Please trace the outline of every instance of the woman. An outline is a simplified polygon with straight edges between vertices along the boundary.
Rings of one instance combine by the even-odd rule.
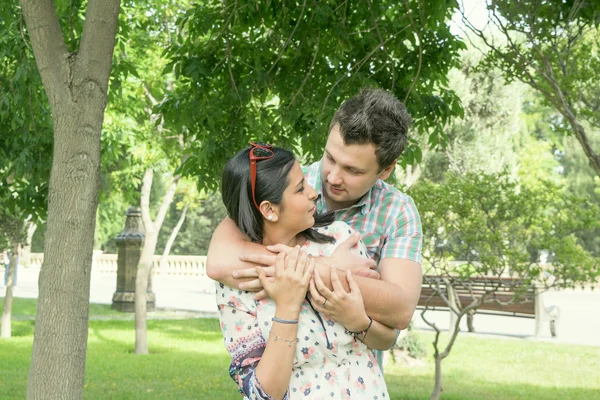
[[[267,245],[282,243],[295,249],[288,255],[279,253],[276,263],[276,276],[271,282],[260,268],[257,274],[270,298],[256,302],[251,293],[233,289],[217,283],[217,298],[225,344],[231,356],[230,374],[245,397],[249,399],[295,399],[299,398],[320,399],[389,399],[384,379],[373,353],[368,348],[389,348],[395,340],[395,331],[373,320],[366,315],[360,292],[350,273],[346,275],[351,292],[347,293],[342,286],[334,269],[330,272],[334,289],[327,297],[334,293],[337,299],[335,308],[326,308],[329,313],[336,316],[336,322],[316,310],[326,311],[322,303],[316,304],[314,300],[320,297],[314,288],[323,286],[319,274],[313,274],[316,265],[313,256],[332,254],[336,243],[342,241],[353,232],[345,223],[332,221],[333,216],[315,216],[316,191],[305,183],[301,168],[291,152],[267,145],[252,143],[250,147],[239,152],[226,164],[222,179],[222,195],[229,216],[252,241]],[[310,285],[313,297],[310,303],[305,296]],[[363,243],[356,251],[366,253]]]

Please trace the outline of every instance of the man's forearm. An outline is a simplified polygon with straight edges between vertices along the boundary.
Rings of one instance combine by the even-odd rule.
[[[250,252],[255,253],[269,253],[263,245],[248,241],[231,219],[226,218],[216,229],[211,240],[208,251],[206,265],[206,273],[210,278],[233,288],[238,288],[240,283],[250,280],[247,278],[239,279],[233,277],[233,272],[237,270],[254,267],[257,265],[239,260],[240,255]]]

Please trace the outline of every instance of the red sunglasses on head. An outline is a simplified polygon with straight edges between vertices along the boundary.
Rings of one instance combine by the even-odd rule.
[[[252,195],[252,199],[257,209],[260,210],[259,206],[256,201],[255,196],[256,174],[256,162],[260,160],[264,160],[272,158],[274,156],[273,147],[272,145],[256,142],[250,142],[251,148],[249,153],[250,165],[250,174]]]

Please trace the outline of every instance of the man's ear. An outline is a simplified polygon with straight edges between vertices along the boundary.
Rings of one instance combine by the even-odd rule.
[[[382,180],[386,180],[389,177],[393,170],[396,164],[396,161],[395,161],[387,167],[382,170],[379,174],[379,176],[378,178]]]
[[[278,222],[279,206],[268,201],[263,201],[260,205],[260,211],[264,219],[268,220],[270,222]]]

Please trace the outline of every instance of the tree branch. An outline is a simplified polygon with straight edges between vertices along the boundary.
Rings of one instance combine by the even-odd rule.
[[[84,82],[94,77],[99,80],[95,83],[103,94],[107,93],[110,73],[112,62],[118,23],[118,17],[120,9],[120,0],[89,0],[82,35],[80,47],[79,56],[76,61],[79,76]]]
[[[146,231],[150,230],[154,230],[154,225],[150,215],[150,194],[152,185],[153,177],[153,170],[149,167],[145,172],[142,180],[141,197],[141,209],[142,219]]]
[[[155,221],[155,226],[159,229],[161,227],[169,207],[173,200],[181,176],[179,175],[174,177],[172,182],[167,192],[163,198],[162,202]]]
[[[365,63],[382,47],[388,42],[408,28],[404,26],[404,28],[390,36],[385,42],[377,44],[367,55],[357,62],[351,67],[349,71],[344,71],[343,75],[334,83],[326,96],[321,109],[321,112],[323,112],[327,104],[328,99],[335,88],[342,80],[346,78],[348,72],[356,70],[356,71],[360,70]]]
[[[299,18],[292,31],[290,35],[287,39],[283,46],[281,48],[277,58],[270,68],[267,73],[267,75],[271,75],[270,74],[283,55],[283,53],[289,44],[291,40],[303,18],[306,6],[307,0],[304,0]]]
[[[38,68],[51,106],[55,106],[60,100],[62,92],[67,90],[66,84],[69,80],[69,54],[63,38],[60,25],[54,4],[52,0],[20,0],[24,18],[26,23]]]
[[[419,59],[417,71],[415,76],[408,90],[404,99],[405,104],[408,98],[416,83],[420,75],[422,64],[423,51],[421,33],[419,28],[418,30],[413,18],[411,10],[408,5],[408,2],[405,0],[404,3],[406,10],[412,26],[419,41]]]
[[[318,55],[320,40],[320,31],[318,31],[317,36],[317,42],[315,46],[315,50],[311,63],[304,79],[299,88],[295,93],[287,108],[288,109],[291,107],[294,102],[296,98],[301,92],[305,84],[309,78],[313,68]]]

